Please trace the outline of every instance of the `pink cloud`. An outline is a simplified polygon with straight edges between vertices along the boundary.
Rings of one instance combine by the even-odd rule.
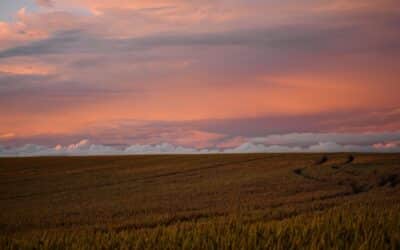
[[[4,63],[0,63],[0,73],[15,75],[47,75],[55,73],[55,68],[49,65],[43,65],[39,64],[37,65],[33,64],[19,63],[14,63],[8,64]]]
[[[181,146],[205,148],[217,145],[224,148],[241,146],[254,128],[245,124],[238,129],[243,134],[229,134],[221,129],[217,132],[192,126],[170,129],[153,128],[150,123],[155,121],[183,123],[196,121],[260,119],[264,117],[299,117],[296,121],[301,124],[306,123],[315,131],[344,132],[397,131],[400,126],[398,113],[393,113],[398,107],[400,52],[397,45],[399,40],[397,29],[399,11],[392,1],[298,1],[295,6],[291,1],[161,1],[130,1],[126,0],[108,1],[43,1],[36,1],[43,6],[53,6],[32,11],[22,8],[12,22],[0,22],[0,113],[4,121],[0,126],[0,131],[13,131],[24,139],[45,134],[72,136],[99,132],[87,130],[89,124],[105,124],[114,120],[141,120],[149,123],[133,133],[131,143],[157,144],[165,141]],[[322,113],[341,113],[352,113],[347,117],[320,118],[310,123],[309,117],[318,117]],[[289,126],[292,132],[298,132],[293,124],[274,124],[275,129]],[[123,144],[125,138],[110,138]],[[123,131],[121,137],[129,136],[129,131]],[[298,124],[298,130],[307,130]],[[267,125],[267,121],[257,128]]]

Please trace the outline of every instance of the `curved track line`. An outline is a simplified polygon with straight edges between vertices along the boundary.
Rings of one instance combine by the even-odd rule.
[[[29,194],[22,195],[18,195],[10,197],[0,198],[0,201],[12,200],[15,199],[28,198],[36,196],[62,194],[74,191],[80,191],[93,189],[113,186],[139,181],[146,181],[163,177],[167,177],[190,173],[199,171],[204,170],[214,169],[229,165],[235,165],[252,162],[266,159],[271,157],[261,157],[255,158],[239,161],[235,161],[213,164],[208,166],[200,167],[189,169],[185,171],[176,171],[153,175],[141,177],[142,178],[134,178],[122,181],[116,183],[116,182],[105,183],[97,185],[90,185],[67,189],[50,192],[33,193]]]

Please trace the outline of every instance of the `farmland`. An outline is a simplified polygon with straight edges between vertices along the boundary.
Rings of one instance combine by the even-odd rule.
[[[0,158],[0,249],[7,249],[238,249],[400,249],[400,154],[211,154],[207,155],[170,155],[71,157]]]

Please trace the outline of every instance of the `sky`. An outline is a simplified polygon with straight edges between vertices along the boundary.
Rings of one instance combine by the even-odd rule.
[[[21,155],[169,153],[246,152],[314,152],[321,151],[400,152],[400,4],[395,0],[152,0],[0,0],[0,156]]]

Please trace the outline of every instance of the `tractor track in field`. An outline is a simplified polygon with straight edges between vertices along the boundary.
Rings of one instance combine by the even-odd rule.
[[[95,168],[91,167],[87,168],[82,168],[78,170],[69,170],[65,172],[59,172],[48,174],[48,176],[59,176],[64,174],[73,175],[79,175],[83,173],[98,172],[96,171],[102,170],[106,170],[115,168],[115,163],[117,163],[121,161],[122,160],[116,160],[112,161],[97,165],[96,166]],[[35,178],[35,176],[32,177],[8,181],[0,181],[0,185],[9,184],[17,184],[22,182],[23,183],[29,181],[38,181],[38,178]],[[179,156],[176,156],[172,157],[166,157],[166,160],[174,160],[179,159]],[[144,158],[137,160],[136,163],[144,160],[142,159]]]
[[[309,175],[304,172],[308,167],[306,166],[307,167],[297,168],[293,171],[294,174],[302,177],[306,179],[323,182],[327,181],[326,179],[318,178],[314,176],[310,175]],[[337,169],[336,173],[340,171],[346,166],[352,163],[355,159],[353,155],[350,155],[346,161],[338,165],[334,165],[330,167],[333,169]],[[325,156],[322,157],[322,158],[315,162],[315,164],[309,167],[313,167],[321,165],[326,163],[329,162],[329,158]],[[353,172],[346,170],[345,171],[341,171],[354,176],[356,175]]]
[[[298,168],[294,170],[293,171],[294,174],[302,177],[309,180],[313,180],[315,181],[322,182],[323,180],[313,176],[305,174],[304,171],[307,168],[305,167],[303,168]]]
[[[355,159],[356,158],[352,155],[349,155],[347,160],[343,163],[339,165],[332,165],[331,168],[334,169],[339,170],[343,168],[347,165],[352,163]]]
[[[341,197],[354,195],[367,192],[376,187],[384,187],[382,186],[396,187],[400,182],[400,174],[394,174],[381,176],[377,183],[363,183],[356,179],[350,180],[348,179],[344,181],[337,182],[333,179],[323,178],[318,178],[314,176],[306,174],[304,170],[308,168],[307,166],[302,168],[298,168],[292,171],[294,174],[302,177],[305,179],[311,180],[323,183],[329,183],[350,188],[351,191],[347,191],[330,196],[325,197],[326,199],[335,198],[341,196]],[[353,155],[349,155],[346,161],[338,165],[329,166],[337,171],[332,174],[336,174],[340,172],[356,178],[360,177],[362,175],[345,168],[355,160],[355,158]],[[328,162],[328,159],[322,159],[312,166],[308,166],[310,167],[314,167],[322,164]]]
[[[309,175],[304,172],[308,167],[306,166],[307,167],[297,168],[294,170],[293,171],[294,174],[302,177],[306,179],[320,182],[324,182],[327,180],[319,178]],[[321,165],[325,163],[329,160],[327,156],[323,156],[323,157],[315,162],[311,167],[313,167]]]
[[[9,197],[0,198],[0,201],[4,201],[18,199],[28,198],[38,196],[48,195],[63,194],[71,192],[80,191],[85,191],[93,189],[115,186],[128,183],[146,181],[166,177],[177,176],[200,171],[204,170],[217,169],[223,166],[244,164],[257,161],[264,160],[270,158],[270,156],[266,156],[262,157],[253,158],[239,161],[234,161],[218,163],[190,169],[182,171],[176,171],[159,174],[146,176],[142,177],[129,179],[118,182],[114,182],[106,183],[95,185],[90,185],[73,188],[66,189],[49,192],[43,192],[33,193],[21,195],[17,195]]]
[[[336,183],[335,180],[324,178],[318,178],[314,176],[306,174],[304,171],[308,168],[318,166],[323,164],[329,162],[329,159],[325,156],[324,156],[313,165],[308,167],[298,168],[292,171],[294,174],[303,177],[304,179],[316,181],[322,183],[331,183],[340,186],[344,186],[349,187],[353,191],[349,192],[341,193],[332,197],[327,198],[335,198],[339,196],[346,196],[353,195],[369,191],[372,187],[365,184],[361,184],[355,180],[348,182],[349,181]],[[330,168],[338,170],[334,174],[341,172],[345,173],[354,177],[360,176],[344,168],[350,164],[354,161],[354,156],[350,155],[346,161],[338,165],[331,166]]]

